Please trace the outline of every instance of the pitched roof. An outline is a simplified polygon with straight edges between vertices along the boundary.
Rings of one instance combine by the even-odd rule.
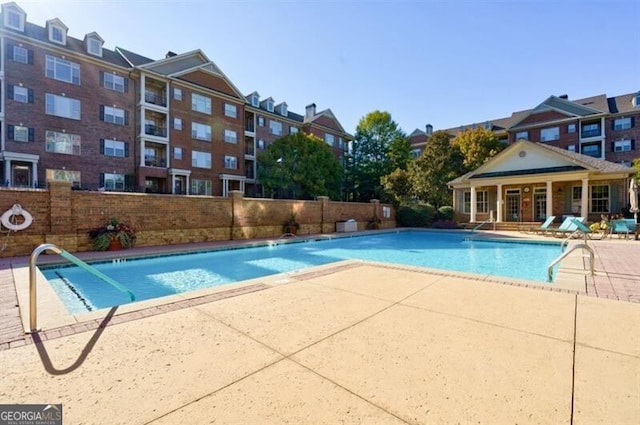
[[[154,60],[143,56],[133,52],[127,50],[120,47],[116,47],[116,52],[120,53],[125,60],[133,66],[138,66],[146,64],[154,61]]]

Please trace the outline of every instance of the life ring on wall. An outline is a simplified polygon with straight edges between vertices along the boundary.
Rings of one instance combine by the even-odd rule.
[[[18,231],[23,230],[29,227],[33,223],[33,218],[31,214],[27,211],[22,208],[20,204],[14,204],[10,209],[3,213],[0,217],[0,221],[4,227],[10,230],[14,231]],[[18,216],[21,215],[25,218],[23,222],[18,224],[12,223],[10,219],[14,216]]]

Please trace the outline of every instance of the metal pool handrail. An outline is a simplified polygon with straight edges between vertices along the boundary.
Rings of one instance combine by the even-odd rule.
[[[472,229],[470,233],[474,233],[474,232],[485,224],[493,221],[490,219],[488,219],[484,221],[477,225]]]
[[[37,325],[37,305],[36,282],[36,263],[38,258],[41,253],[47,250],[52,251],[109,284],[120,291],[128,294],[131,301],[135,301],[135,295],[128,289],[124,286],[83,261],[53,244],[42,244],[35,248],[30,257],[29,266],[29,293],[30,333],[38,332]]]
[[[575,250],[580,248],[585,249],[589,252],[590,256],[590,270],[592,277],[594,274],[594,252],[592,248],[586,244],[577,244],[573,246],[567,251],[563,253],[551,263],[548,267],[548,279],[550,283],[552,281],[553,273],[553,267],[565,258],[571,253]]]

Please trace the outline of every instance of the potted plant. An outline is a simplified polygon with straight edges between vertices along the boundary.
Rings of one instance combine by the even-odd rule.
[[[99,227],[88,232],[89,236],[92,241],[94,249],[98,251],[117,250],[132,247],[136,239],[135,230],[129,225],[125,223],[119,222],[117,218],[112,217],[106,225]]]
[[[284,224],[283,229],[285,234],[291,234],[296,235],[299,229],[300,225],[297,221],[297,217],[295,213],[291,213],[290,217],[289,218]]]

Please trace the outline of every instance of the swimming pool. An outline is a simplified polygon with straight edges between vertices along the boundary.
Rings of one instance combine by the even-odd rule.
[[[401,231],[371,235],[310,240],[304,242],[272,244],[266,246],[214,251],[92,264],[97,269],[130,289],[140,301],[280,273],[284,273],[349,259],[358,259],[488,275],[547,282],[547,266],[560,254],[560,243],[529,243],[512,241],[470,240],[468,232],[444,232]],[[39,267],[63,301],[69,312],[75,314],[129,302],[128,297],[80,268],[73,266],[44,267]]]

